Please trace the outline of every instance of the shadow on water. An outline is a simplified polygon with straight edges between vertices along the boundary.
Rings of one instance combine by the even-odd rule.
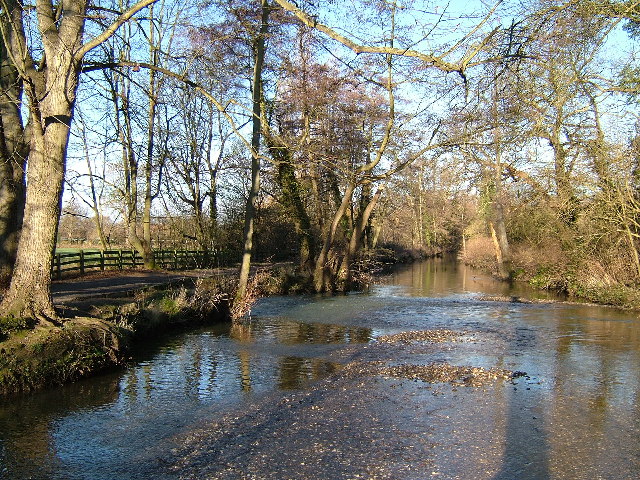
[[[491,478],[495,480],[532,479],[546,479],[551,478],[549,460],[550,450],[543,417],[535,415],[531,412],[544,411],[544,407],[541,403],[539,398],[529,398],[525,395],[514,393],[507,400],[504,440],[505,445],[500,470]]]

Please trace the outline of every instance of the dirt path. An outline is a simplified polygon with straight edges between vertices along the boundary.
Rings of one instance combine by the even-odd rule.
[[[94,299],[131,296],[136,292],[147,287],[178,283],[188,279],[203,278],[219,275],[228,275],[233,273],[233,269],[197,270],[175,272],[163,271],[149,271],[139,270],[102,272],[71,279],[52,282],[52,294],[55,305],[66,305],[77,302],[81,302]]]

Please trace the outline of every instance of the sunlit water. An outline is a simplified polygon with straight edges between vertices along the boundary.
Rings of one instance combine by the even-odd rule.
[[[516,291],[479,273],[439,259],[403,268],[366,294],[326,297],[278,297],[261,299],[252,312],[252,324],[241,329],[223,325],[188,333],[148,347],[127,370],[46,392],[0,402],[0,478],[17,479],[286,478],[381,478],[556,479],[640,478],[640,324],[637,315],[608,308],[552,303],[514,303],[482,300],[483,295],[542,296],[522,287]],[[417,364],[437,362],[525,371],[528,377],[478,388],[377,378],[350,379],[340,375],[342,366],[354,360]],[[439,328],[464,331],[473,341],[391,349],[380,348],[374,339],[384,334]]]

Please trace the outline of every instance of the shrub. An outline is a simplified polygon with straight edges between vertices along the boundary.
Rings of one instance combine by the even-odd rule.
[[[484,236],[477,236],[467,240],[464,250],[460,252],[460,259],[466,264],[475,268],[492,271],[496,269],[495,247],[491,238]]]

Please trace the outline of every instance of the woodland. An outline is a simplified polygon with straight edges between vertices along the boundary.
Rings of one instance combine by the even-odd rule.
[[[325,2],[277,0],[143,0],[137,3],[109,0],[0,0],[0,269],[7,288],[0,306],[0,316],[28,317],[43,323],[60,322],[51,299],[51,264],[58,239],[93,249],[127,245],[141,253],[147,268],[154,268],[152,250],[164,246],[231,251],[240,264],[236,299],[245,297],[252,260],[293,260],[316,293],[349,289],[380,263],[455,251],[463,261],[510,280],[521,280],[595,301],[631,307],[640,305],[640,135],[638,117],[640,6],[638,1],[577,0],[465,1],[336,0]]]

